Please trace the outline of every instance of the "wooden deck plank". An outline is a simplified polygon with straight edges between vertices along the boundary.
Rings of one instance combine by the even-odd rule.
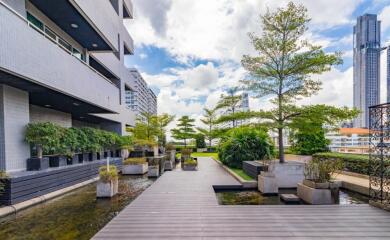
[[[228,185],[237,186],[241,185],[210,158],[199,158],[199,170],[194,172],[176,171],[167,172],[163,175],[150,187],[146,190],[98,233],[92,239],[227,239],[333,239],[337,238],[348,239],[364,238],[369,239],[390,239],[390,213],[367,205],[349,205],[345,206],[337,205],[317,206],[301,205],[243,206],[219,206],[212,185]]]

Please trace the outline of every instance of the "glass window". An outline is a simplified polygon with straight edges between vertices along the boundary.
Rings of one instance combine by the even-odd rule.
[[[36,27],[43,31],[44,30],[44,26],[42,22],[28,12],[27,13],[27,20],[31,23]]]
[[[67,42],[63,39],[59,37],[58,39],[58,43],[63,47],[71,52],[72,52],[72,46]]]
[[[52,39],[52,40],[57,41],[56,37],[57,39],[57,37],[55,33],[49,28],[46,26],[45,27],[45,31],[46,35]]]

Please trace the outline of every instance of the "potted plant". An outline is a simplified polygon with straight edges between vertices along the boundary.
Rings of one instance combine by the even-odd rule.
[[[141,157],[143,158],[129,158],[124,161],[123,162],[122,170],[122,174],[127,175],[141,175],[146,173],[147,171],[148,173],[148,164],[145,158]]]
[[[183,169],[185,171],[196,171],[197,169],[197,161],[193,159],[189,158],[189,159],[184,160]]]
[[[92,161],[97,160],[97,152],[101,150],[102,148],[101,144],[102,140],[101,137],[102,137],[99,133],[100,130],[88,127],[85,127],[81,129],[85,134],[87,138],[87,143],[85,148],[87,152],[86,152],[84,156],[88,158],[87,159],[88,161]],[[86,160],[85,158],[84,161]]]
[[[302,184],[298,184],[298,196],[303,200],[308,203],[313,204],[332,204],[332,192],[330,187],[334,188],[337,187],[331,180],[333,175],[337,172],[343,169],[343,162],[340,160],[324,160],[314,159],[305,164],[304,174],[305,178]]]
[[[9,177],[7,173],[5,171],[1,170],[0,171],[0,196],[6,192],[6,189],[7,181]]]
[[[183,148],[181,151],[181,162],[183,165],[183,162],[187,159],[191,158],[192,150],[192,149]]]
[[[25,138],[27,142],[33,145],[36,151],[36,156],[31,158],[27,159],[27,171],[43,170],[49,168],[49,158],[43,156],[43,148],[50,148],[58,146],[60,137],[60,131],[58,127],[52,123],[47,122],[45,123],[29,123],[26,129]]]
[[[176,154],[175,147],[171,144],[167,144],[165,148],[166,152],[165,152],[166,154],[165,169],[169,170],[173,170],[171,169],[175,168],[175,160]]]
[[[99,168],[99,180],[97,183],[97,192],[96,190],[97,197],[111,197],[117,194],[118,192],[118,173],[117,169],[115,165],[110,165],[106,166],[103,166]]]
[[[120,156],[121,154],[122,159],[127,159],[129,157],[129,153],[132,148],[133,140],[132,136],[120,136],[119,147],[120,145],[121,152]]]
[[[159,177],[159,165],[160,159],[158,158],[153,157],[149,157],[148,160],[148,177]]]

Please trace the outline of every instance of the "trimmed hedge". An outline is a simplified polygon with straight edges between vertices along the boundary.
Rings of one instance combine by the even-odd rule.
[[[323,153],[317,153],[313,155],[313,159],[325,160],[342,160],[344,163],[344,169],[347,171],[363,174],[368,175],[369,173],[369,156],[367,155],[349,154],[330,152],[327,152]]]

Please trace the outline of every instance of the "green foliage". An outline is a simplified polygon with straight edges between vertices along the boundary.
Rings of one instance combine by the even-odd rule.
[[[126,159],[124,162],[123,160],[123,165],[137,165],[146,163],[146,158],[130,158]]]
[[[157,119],[158,133],[158,142],[160,146],[165,146],[166,144],[166,128],[170,122],[171,123],[174,119],[175,117],[166,113],[158,116],[157,117],[156,121]]]
[[[294,140],[291,146],[291,151],[297,154],[306,155],[311,155],[320,152],[325,152],[329,150],[328,145],[330,144],[330,140],[326,139],[325,136],[325,131],[324,131],[321,126],[318,130],[310,132],[301,132],[293,133],[291,136]]]
[[[151,146],[156,145],[157,141],[156,141],[159,135],[159,128],[157,118],[157,116],[149,113],[144,112],[143,114],[142,112],[140,118],[137,118],[137,119],[135,127],[131,129],[131,133],[132,132],[135,139],[135,143],[140,146],[147,145],[147,146]]]
[[[231,122],[231,125],[234,129],[237,125],[237,119],[235,118],[237,111],[237,109],[241,103],[242,97],[241,95],[236,94],[239,89],[236,87],[232,88],[230,88],[227,95],[222,94],[219,100],[215,109],[218,110],[222,110],[229,114],[224,115],[225,117],[228,116],[230,117],[227,119],[219,117],[216,121],[219,124],[227,122]]]
[[[340,53],[328,54],[323,51],[321,46],[317,46],[304,39],[308,24],[310,20],[307,14],[307,10],[304,6],[295,4],[291,2],[284,8],[279,8],[274,12],[268,11],[265,15],[261,16],[262,24],[262,35],[260,36],[250,33],[249,36],[256,51],[260,55],[253,57],[247,55],[243,56],[242,63],[243,67],[250,72],[250,77],[242,81],[247,90],[254,92],[257,97],[274,96],[276,97],[271,101],[276,107],[269,111],[260,111],[259,113],[262,118],[268,120],[272,128],[278,130],[280,159],[284,163],[283,142],[283,130],[286,126],[287,122],[297,115],[297,107],[293,104],[296,100],[316,94],[320,89],[321,85],[321,81],[313,79],[314,75],[322,73],[331,70],[331,67],[342,62]]]
[[[169,151],[176,150],[176,147],[172,144],[168,143],[170,144],[166,144],[166,150]]]
[[[172,137],[178,140],[184,140],[184,145],[187,146],[187,140],[193,138],[195,133],[194,128],[193,130],[195,120],[186,116],[182,116],[178,121],[177,128],[171,130],[172,134]]]
[[[47,122],[45,123],[29,123],[26,129],[25,138],[27,142],[34,145],[37,149],[38,157],[42,157],[42,151],[49,152],[59,148],[60,144],[60,140],[64,132],[63,128],[52,123]]]
[[[188,148],[185,148],[181,149],[181,154],[184,155],[191,155],[192,151],[193,150]]]
[[[343,153],[327,152],[325,153],[317,153],[313,155],[313,159],[318,160],[332,160],[334,161],[339,160],[343,161],[344,165],[344,169],[347,171],[363,174],[368,175],[369,173],[369,156],[367,155],[349,154]],[[387,163],[386,166],[390,166],[390,163]]]
[[[216,114],[217,109],[212,109],[204,108],[204,114],[202,120],[201,118],[201,122],[207,126],[206,128],[202,128],[198,127],[197,130],[205,136],[209,143],[209,147],[211,147],[212,143],[212,140],[216,139],[217,137],[215,126],[216,122],[217,115]]]
[[[219,149],[219,158],[221,162],[230,167],[241,169],[243,161],[258,160],[270,158],[273,156],[274,148],[271,140],[266,132],[252,128],[248,127],[241,127],[230,130],[224,138],[222,138]]]
[[[119,139],[118,146],[122,149],[131,149],[131,148],[133,144],[133,137],[131,136],[119,136],[118,141]]]
[[[196,166],[197,165],[197,161],[190,158],[188,160],[187,158],[184,162],[185,165]]]
[[[101,166],[99,169],[99,176],[101,181],[105,182],[109,182],[118,178],[118,171],[116,166],[114,165],[109,165],[109,170],[107,170],[107,166]]]
[[[9,178],[8,174],[5,171],[1,170],[0,171],[0,196],[1,196],[5,189],[5,185],[4,181]]]
[[[205,137],[203,134],[196,134],[195,137],[196,143],[196,147],[199,148],[206,148]]]
[[[305,173],[305,178],[312,181],[320,183],[329,182],[331,179],[333,174],[343,169],[343,161],[339,159],[335,160],[336,159],[323,159],[325,160],[318,159],[314,159],[305,164],[304,175]]]

